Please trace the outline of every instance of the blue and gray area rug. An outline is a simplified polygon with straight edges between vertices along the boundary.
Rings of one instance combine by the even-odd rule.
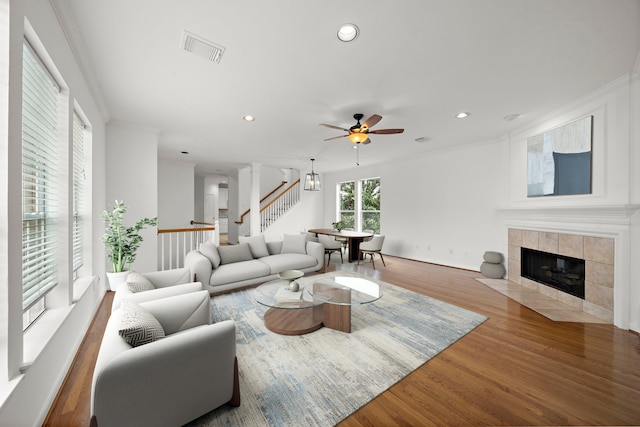
[[[239,362],[241,406],[237,408],[224,406],[192,422],[188,426],[262,426],[332,426],[351,414],[486,320],[484,316],[404,289],[384,282],[378,282],[383,290],[383,297],[374,303],[352,308],[352,334],[345,333],[325,328],[303,336],[283,336],[268,331],[263,324],[264,307],[255,302],[251,295],[253,289],[212,297],[212,310],[214,321],[233,319],[237,326],[237,357]],[[340,271],[339,275],[357,275]]]

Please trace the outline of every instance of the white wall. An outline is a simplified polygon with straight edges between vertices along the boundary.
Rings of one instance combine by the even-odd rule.
[[[191,228],[190,221],[195,219],[194,210],[194,199],[195,195],[194,176],[195,164],[170,161],[164,160],[159,160],[158,165],[158,229]]]
[[[300,202],[291,209],[284,215],[276,221],[264,232],[265,240],[270,241],[278,241],[283,239],[284,234],[298,234],[310,228],[315,228],[322,227],[323,221],[323,191],[305,191],[300,189]]]
[[[439,152],[421,157],[369,167],[355,167],[347,171],[325,174],[323,178],[324,200],[324,217],[322,226],[329,227],[336,218],[336,205],[335,186],[339,182],[377,177],[381,178],[381,234],[386,235],[383,252],[392,255],[479,271],[484,251],[498,251],[506,255],[507,247],[506,235],[494,211],[506,202],[507,148],[505,142],[487,142],[463,149]]]
[[[556,111],[550,113],[534,123],[511,133],[509,184],[509,206],[513,208],[533,207],[566,206],[618,205],[630,203],[631,162],[630,149],[630,118],[629,114],[630,96],[629,77],[625,76],[594,92]],[[592,170],[592,194],[527,198],[527,138],[588,115],[593,115]]]
[[[115,121],[110,121],[107,126],[106,133],[107,142],[106,159],[106,171],[108,178],[106,192],[108,208],[111,208],[115,200],[123,200],[128,209],[125,215],[125,226],[131,226],[144,217],[158,217],[158,160],[157,156],[158,134],[157,130]],[[139,272],[157,271],[157,233],[155,228],[145,228],[141,233],[144,240],[139,249],[133,268]],[[189,183],[189,191],[193,191],[193,179]],[[191,200],[189,208],[194,205]]]
[[[204,205],[205,185],[205,181],[204,177],[194,176],[194,199],[193,203],[194,215],[194,220],[201,222],[204,222]]]
[[[100,215],[104,209],[105,183],[104,155],[105,151],[105,118],[99,102],[85,80],[49,1],[45,0],[0,0],[0,146],[2,162],[0,184],[0,235],[4,236],[0,248],[0,354],[0,425],[13,426],[28,426],[41,425],[74,357],[104,292],[104,284],[92,284],[67,308],[51,310],[55,316],[60,314],[59,327],[38,340],[42,349],[25,368],[25,373],[16,375],[22,363],[23,336],[25,346],[30,344],[29,333],[22,334],[21,292],[14,286],[21,278],[20,258],[21,248],[20,168],[21,146],[16,142],[21,140],[21,58],[25,18],[40,42],[36,49],[44,48],[53,67],[52,71],[62,77],[63,95],[69,99],[69,110],[73,104],[79,106],[91,128],[92,136],[87,152],[90,161],[86,171],[91,174],[88,186],[86,219],[90,224],[85,241],[91,248],[81,274],[103,276],[105,269],[104,249],[100,241],[104,228]],[[69,282],[60,285],[70,287]]]
[[[277,168],[269,166],[261,165],[260,172],[260,191],[259,189],[260,198],[269,193],[270,192],[284,181],[285,181],[285,173],[282,168]]]

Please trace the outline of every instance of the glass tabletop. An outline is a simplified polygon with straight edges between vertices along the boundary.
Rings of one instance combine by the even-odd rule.
[[[264,283],[255,288],[252,294],[254,299],[259,303],[267,307],[287,309],[302,309],[311,307],[322,304],[322,302],[313,298],[310,294],[306,292],[303,284],[299,283],[299,289],[295,292],[290,290],[290,286],[291,280],[281,279],[278,279]]]
[[[262,305],[273,308],[290,309],[302,309],[320,305],[325,303],[339,305],[358,305],[371,303],[381,298],[383,293],[379,284],[361,277],[343,276],[329,276],[319,275],[298,278],[294,281],[298,283],[298,291],[290,291],[291,280],[279,279],[267,282],[255,288],[252,294],[254,299]]]
[[[383,294],[379,284],[361,277],[341,276],[320,278],[305,286],[305,292],[314,299],[325,303],[341,305],[358,305],[371,303],[381,298]]]

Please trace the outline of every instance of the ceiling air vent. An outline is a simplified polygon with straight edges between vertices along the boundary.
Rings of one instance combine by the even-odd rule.
[[[216,44],[201,37],[184,30],[182,35],[181,48],[187,51],[207,59],[213,62],[219,63],[225,51],[225,47]]]

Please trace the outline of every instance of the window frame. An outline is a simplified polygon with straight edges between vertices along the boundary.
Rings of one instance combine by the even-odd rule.
[[[336,183],[336,221],[342,221],[347,216],[352,216],[353,220],[346,220],[347,229],[351,227],[357,231],[363,231],[365,221],[363,215],[372,212],[377,212],[379,219],[381,212],[381,205],[378,210],[363,210],[363,183],[375,180],[379,181],[378,190],[378,198],[380,201],[381,189],[381,177],[372,177],[355,180],[343,181]],[[343,202],[344,186],[349,184],[353,186],[352,197],[353,210],[343,209]],[[376,234],[380,234],[380,220],[378,220],[379,228],[374,230]]]
[[[85,180],[86,180],[84,147],[87,139],[85,134],[87,127],[79,112],[75,108],[73,113],[72,136],[72,149],[73,153],[72,158],[73,162],[72,171],[73,188],[72,195],[72,266],[75,278],[77,277],[78,271],[84,264],[84,226]]]
[[[58,246],[60,242],[58,234],[60,184],[59,177],[60,127],[61,87],[26,37],[23,39],[22,122],[22,278],[23,329],[27,328],[46,308],[45,296],[59,284],[58,265]]]

